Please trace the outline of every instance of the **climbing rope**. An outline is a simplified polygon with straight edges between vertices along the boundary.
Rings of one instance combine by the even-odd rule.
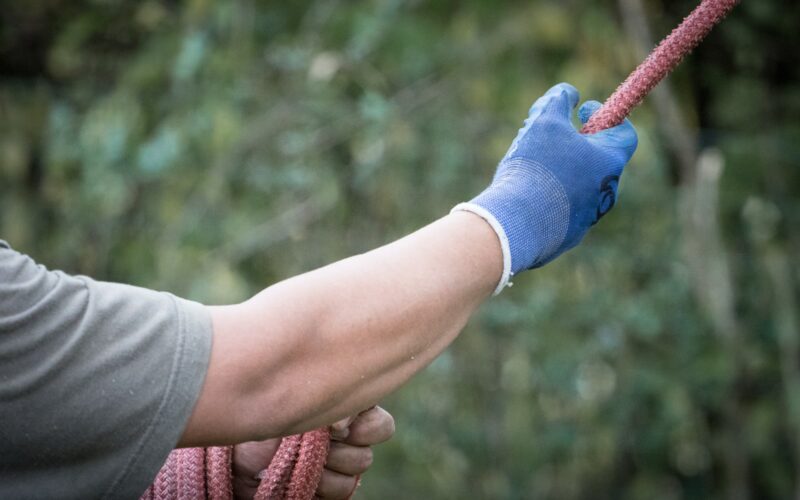
[[[327,426],[304,434],[291,436],[283,439],[280,446],[272,460],[253,500],[308,500],[312,499],[319,483],[328,454],[330,439],[330,431]]]
[[[139,500],[233,500],[232,469],[232,446],[176,449],[171,453],[152,484]],[[327,457],[331,438],[329,428],[325,427],[316,430],[284,438],[267,468],[253,500],[311,500],[319,484]]]
[[[654,87],[676,67],[684,57],[694,49],[711,30],[718,23],[725,17],[738,2],[738,0],[703,0],[670,35],[665,38],[613,93],[583,127],[581,132],[591,134],[620,124]]]

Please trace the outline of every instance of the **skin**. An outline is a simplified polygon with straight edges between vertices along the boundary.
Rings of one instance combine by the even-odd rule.
[[[371,407],[436,358],[458,335],[475,309],[492,293],[502,274],[502,255],[498,238],[488,223],[472,213],[456,212],[388,245],[275,284],[244,303],[210,308],[214,333],[209,369],[199,399],[180,442],[180,446],[204,446],[260,441],[317,428]]]

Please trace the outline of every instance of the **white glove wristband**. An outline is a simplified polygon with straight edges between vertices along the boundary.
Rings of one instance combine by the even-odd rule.
[[[489,211],[478,205],[473,203],[460,203],[451,210],[451,213],[458,211],[467,211],[476,214],[487,222],[495,232],[499,240],[501,247],[503,259],[503,271],[499,282],[493,293],[493,297],[497,295],[507,286],[511,286],[514,284],[509,281],[513,273],[511,273],[511,256],[509,242],[504,229],[498,221]]]

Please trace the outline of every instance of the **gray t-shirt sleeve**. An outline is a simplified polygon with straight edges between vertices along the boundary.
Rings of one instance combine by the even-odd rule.
[[[203,306],[165,293],[119,284],[100,282],[47,269],[0,241],[0,498],[137,498],[149,485],[184,430],[203,383],[211,350],[212,330],[209,313]]]

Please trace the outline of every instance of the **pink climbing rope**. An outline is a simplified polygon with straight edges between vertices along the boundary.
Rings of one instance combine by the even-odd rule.
[[[711,30],[718,23],[727,15],[738,2],[738,0],[703,0],[668,37],[663,40],[614,92],[582,128],[581,133],[593,134],[622,123],[628,115],[660,81],[674,69],[686,55],[692,51]]]
[[[139,500],[185,500],[194,499],[233,500],[233,494],[231,472],[231,447],[214,447],[212,448],[186,448],[174,450],[169,456],[150,487],[145,491]]]
[[[283,439],[281,445],[270,463],[265,476],[262,480],[253,500],[308,500],[312,499],[320,481],[330,445],[330,430],[326,427],[299,435],[290,436]]]
[[[198,499],[221,500],[233,500],[233,493],[231,463],[232,457],[232,446],[202,448],[186,448],[174,450],[162,467],[153,483],[140,498],[140,500],[194,500]],[[264,465],[267,469],[253,500],[312,500],[319,484],[327,457],[331,438],[329,429],[325,427],[316,430],[284,438],[270,463]]]

